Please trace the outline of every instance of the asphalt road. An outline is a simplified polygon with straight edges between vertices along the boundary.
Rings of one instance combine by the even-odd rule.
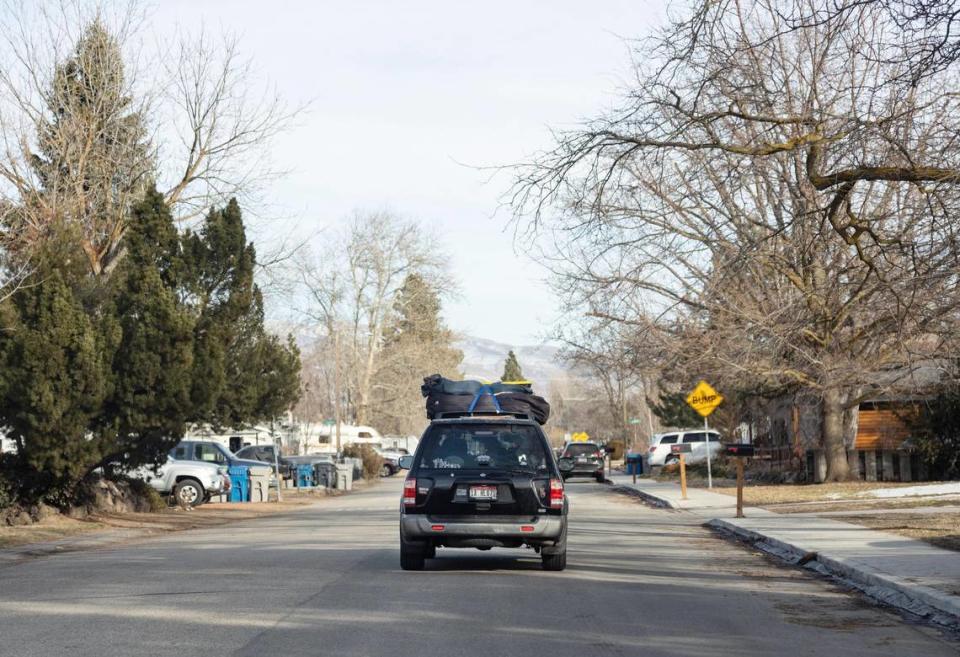
[[[110,548],[52,556],[0,568],[0,653],[3,657],[264,656],[545,656],[660,655],[718,657],[817,655],[923,657],[958,654],[958,645],[929,628],[914,625],[806,573],[770,563],[765,558],[712,536],[682,512],[655,510],[594,483],[568,483],[572,509],[568,569],[560,573],[543,573],[533,551],[442,550],[423,573],[402,572],[398,566],[397,511],[401,480],[396,478],[369,490],[326,500],[301,512],[215,529],[176,533]]]

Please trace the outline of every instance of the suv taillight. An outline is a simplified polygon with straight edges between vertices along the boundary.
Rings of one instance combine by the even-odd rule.
[[[649,453],[653,453],[656,451],[657,447],[656,445],[651,445],[649,448]]]
[[[593,457],[599,459],[603,459],[604,457],[602,452],[600,451],[596,451],[593,455]]]
[[[559,479],[550,479],[550,489],[549,493],[550,501],[550,508],[555,509],[563,509],[564,493],[563,481]]]
[[[416,478],[408,477],[404,482],[403,496],[402,501],[404,507],[414,507],[416,504]]]

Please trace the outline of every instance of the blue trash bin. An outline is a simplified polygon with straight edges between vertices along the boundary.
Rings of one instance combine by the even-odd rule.
[[[250,475],[248,466],[232,466],[228,468],[228,472],[231,482],[231,488],[229,498],[229,502],[248,502],[250,498]]]
[[[626,473],[631,475],[635,474],[638,475],[642,474],[643,470],[642,454],[631,453],[626,456]]]
[[[309,465],[299,465],[297,468],[297,487],[311,487],[314,485],[313,478],[313,466],[308,464]]]

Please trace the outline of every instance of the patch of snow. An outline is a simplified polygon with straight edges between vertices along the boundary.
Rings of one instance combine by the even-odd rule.
[[[905,487],[887,488],[875,489],[861,493],[858,497],[893,498],[919,496],[960,494],[960,482],[953,482],[944,484],[922,485]]]

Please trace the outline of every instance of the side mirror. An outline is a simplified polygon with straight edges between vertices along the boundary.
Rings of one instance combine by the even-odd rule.
[[[561,472],[569,472],[573,470],[574,464],[572,459],[564,457],[558,460],[558,467]]]
[[[404,455],[399,458],[398,463],[399,468],[402,469],[408,470],[412,467],[413,461],[413,455]]]

